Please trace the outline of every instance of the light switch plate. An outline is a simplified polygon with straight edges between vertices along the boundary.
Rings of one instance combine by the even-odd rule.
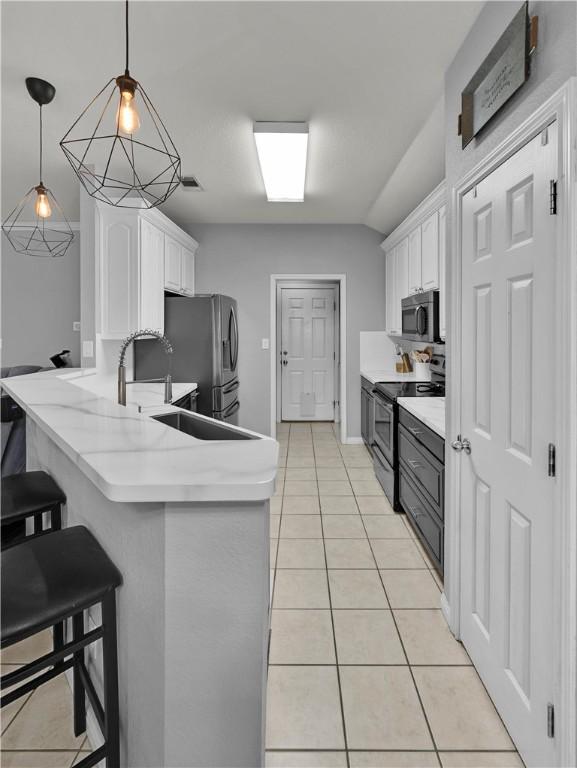
[[[94,346],[93,341],[83,341],[82,346],[82,353],[83,357],[88,358],[94,358]]]
[[[264,351],[265,350],[269,349],[269,339],[267,338],[263,338],[261,342],[261,347]]]
[[[74,321],[73,324],[73,331],[76,332],[80,332],[81,328],[81,324],[80,321]]]

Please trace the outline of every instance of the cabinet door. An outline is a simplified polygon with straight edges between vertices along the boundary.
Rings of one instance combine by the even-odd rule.
[[[446,205],[439,210],[438,229],[439,227],[439,322],[440,338],[445,341],[446,335],[446,277],[445,273],[446,265]]]
[[[165,234],[164,279],[164,285],[166,290],[178,292],[181,290],[182,256],[182,248],[179,242]]]
[[[419,226],[410,233],[408,239],[408,264],[409,294],[415,294],[421,287],[421,227]]]
[[[395,330],[397,334],[401,334],[402,326],[402,315],[401,300],[409,295],[408,257],[408,238],[404,238],[398,245],[396,249],[396,299],[395,322]]]
[[[424,291],[439,288],[439,252],[438,229],[438,212],[436,211],[424,221],[422,225],[422,250],[421,254],[422,270],[422,279],[421,284]]]
[[[391,334],[395,332],[396,316],[396,286],[395,281],[396,253],[396,249],[393,248],[385,254],[386,264],[385,262],[386,272],[386,302],[385,306],[386,318],[386,331]]]
[[[140,220],[140,320],[139,324],[141,328],[148,328],[164,333],[164,233],[148,221]]]
[[[195,268],[195,256],[194,252],[183,247],[181,252],[182,254],[182,263],[181,288],[182,292],[188,295],[194,295],[195,285],[195,276],[194,272]]]
[[[97,249],[100,278],[100,334],[103,339],[122,339],[138,328],[138,232],[136,218],[127,217],[125,213],[114,210],[105,210],[97,208]]]

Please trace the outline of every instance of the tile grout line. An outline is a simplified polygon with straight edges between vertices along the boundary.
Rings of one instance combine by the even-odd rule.
[[[367,534],[367,538],[377,569],[379,578],[386,596],[390,611],[392,620],[394,624],[402,650],[407,662],[407,667],[412,680],[413,684],[427,727],[434,749],[439,766],[442,766],[438,748],[434,736],[421,696],[418,688],[416,682],[405,646],[403,641],[389,597],[375,556],[371,541],[366,530],[364,519],[363,520],[363,525]]]
[[[348,748],[348,743],[342,691],[335,628],[330,584],[328,572],[328,567],[325,542],[323,518],[321,506],[320,493],[318,485],[318,475],[316,469],[316,455],[313,442],[313,454],[319,502],[320,517],[323,548],[325,563],[325,574],[329,604],[335,660],[341,714],[346,762],[347,768],[350,768],[350,762]]]

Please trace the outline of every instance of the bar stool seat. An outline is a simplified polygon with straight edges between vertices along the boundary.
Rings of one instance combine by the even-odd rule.
[[[2,479],[1,500],[1,522],[2,526],[9,524],[54,508],[66,502],[66,496],[49,474],[43,471],[31,471],[7,476]]]
[[[75,526],[26,538],[22,543],[3,550],[0,576],[1,596],[1,647],[6,647],[32,636],[50,626],[61,627],[71,618],[72,638],[54,645],[54,650],[1,676],[0,686],[2,690],[1,707],[5,706],[69,669],[73,671],[74,719],[74,732],[77,737],[86,731],[86,697],[90,701],[105,742],[77,764],[77,768],[90,768],[105,759],[107,768],[120,768],[119,715],[116,619],[116,589],[122,582],[121,574],[92,534],[84,526]],[[85,648],[98,640],[102,640],[102,700],[98,694],[85,662]],[[94,605],[100,605],[102,619],[100,627],[86,630],[84,611]]]
[[[24,639],[102,600],[107,592],[113,590],[121,584],[122,578],[120,573],[91,533],[84,526],[75,526],[32,539],[23,544],[4,551],[2,557],[1,592],[1,617],[2,647]]]

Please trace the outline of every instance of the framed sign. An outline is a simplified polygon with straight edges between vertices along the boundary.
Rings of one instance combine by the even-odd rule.
[[[462,111],[459,117],[459,133],[462,137],[462,149],[466,146],[525,82],[530,75],[530,58],[537,41],[537,17],[529,18],[528,2],[525,2],[462,93]]]

